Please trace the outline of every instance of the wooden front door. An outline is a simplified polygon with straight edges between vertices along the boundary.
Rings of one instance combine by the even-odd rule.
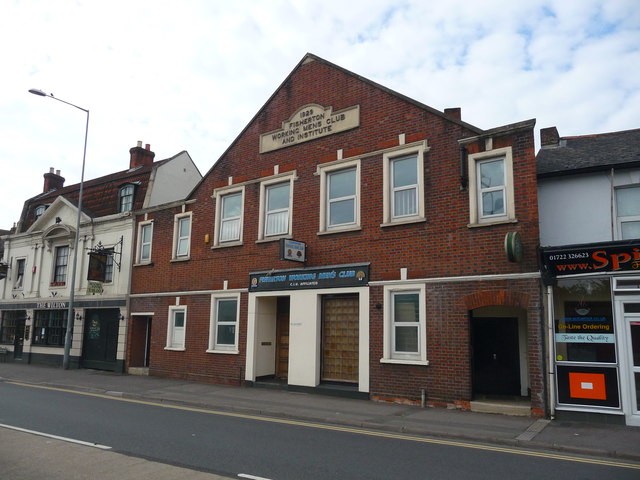
[[[290,297],[278,297],[277,302],[276,327],[276,377],[283,379],[287,379],[288,375],[289,343],[290,304]]]
[[[359,323],[359,299],[357,295],[331,296],[323,296],[322,309],[322,357],[321,380],[326,381],[351,382],[358,383]]]

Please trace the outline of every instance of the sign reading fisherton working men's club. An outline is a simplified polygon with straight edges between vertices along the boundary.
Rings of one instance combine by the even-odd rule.
[[[308,104],[301,107],[288,119],[282,122],[282,128],[260,135],[260,153],[264,153],[348,130],[359,126],[359,104],[333,113],[331,106],[325,107],[318,104]]]

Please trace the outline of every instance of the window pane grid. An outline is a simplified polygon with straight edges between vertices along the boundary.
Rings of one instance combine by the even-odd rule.
[[[140,257],[140,261],[150,261],[151,244],[152,236],[152,224],[147,225],[143,225],[141,229],[141,240]]]
[[[356,220],[356,168],[346,170],[327,174],[328,188],[328,227],[343,225],[354,224]]]
[[[506,212],[506,204],[505,200],[506,194],[506,185],[504,159],[500,158],[477,163],[478,189],[478,198],[480,206],[480,214],[483,218],[495,216],[504,216]]]
[[[415,216],[418,212],[418,185],[417,156],[412,156],[393,160],[391,163],[392,186],[391,199],[392,204],[391,209],[393,217]]]
[[[288,181],[287,183],[266,187],[265,233],[265,236],[269,236],[287,234],[289,230],[288,219],[289,221],[290,191],[290,185]]]
[[[189,252],[190,232],[190,217],[185,217],[178,220],[177,235],[178,235],[176,247],[176,257],[188,256]]]
[[[62,247],[57,247],[56,250],[55,269],[53,282],[65,282],[66,280],[67,267],[69,250],[70,249],[66,246]]]
[[[419,302],[419,294],[415,292],[409,292],[405,293],[396,293],[392,295],[393,307],[393,353],[415,355],[420,353],[420,325]]]
[[[236,345],[237,313],[237,299],[219,299],[216,304],[216,332],[215,345],[228,347]]]

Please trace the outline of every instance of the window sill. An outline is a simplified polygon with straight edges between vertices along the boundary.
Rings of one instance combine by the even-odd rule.
[[[181,348],[169,347],[165,347],[164,350],[171,351],[186,351],[186,348]]]
[[[225,248],[232,247],[242,246],[244,242],[240,241],[234,241],[232,242],[226,242],[218,244],[215,245],[211,247],[212,250]]]
[[[205,353],[216,354],[225,354],[236,355],[240,353],[239,350],[229,350],[209,349],[205,351],[207,352]]]
[[[66,287],[66,282],[52,282],[51,284],[50,282],[50,287],[54,288],[52,287],[62,288]]]
[[[150,261],[148,262],[146,262],[136,263],[132,266],[134,267],[151,266],[155,265],[154,264],[154,263]]]
[[[339,228],[329,230],[321,231],[317,233],[318,236],[336,234],[361,231],[362,230],[360,226],[359,225],[357,226],[349,227],[338,229]]]
[[[173,258],[169,261],[172,263],[181,262],[185,262],[190,260],[190,256],[185,256],[187,257],[181,257]]]
[[[408,224],[421,223],[426,222],[426,218],[424,217],[419,217],[415,218],[400,220],[390,222],[386,222],[379,225],[383,228],[390,227]]]
[[[380,358],[380,363],[387,364],[393,364],[416,365],[421,365],[426,366],[430,365],[428,360],[421,360],[399,359],[392,359],[382,358],[381,360]]]
[[[477,223],[469,224],[466,226],[469,228],[478,228],[497,225],[512,224],[518,223],[518,219],[508,219],[504,220],[498,220],[490,222]]]
[[[283,235],[270,237],[266,238],[258,239],[255,243],[259,244],[260,243],[265,243],[278,241],[281,239],[292,239],[292,236],[289,234],[285,234]]]

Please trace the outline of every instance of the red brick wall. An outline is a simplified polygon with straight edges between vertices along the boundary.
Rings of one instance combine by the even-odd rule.
[[[512,144],[517,223],[469,229],[469,192],[461,187],[460,139],[478,134],[453,120],[319,61],[312,61],[296,70],[227,150],[193,194],[186,209],[193,212],[191,259],[186,262],[171,262],[173,216],[182,211],[177,208],[149,213],[154,222],[152,265],[133,268],[132,293],[220,290],[227,279],[229,288],[247,288],[250,271],[293,268],[297,265],[279,260],[278,242],[258,242],[259,179],[272,174],[274,165],[280,165],[280,171],[295,169],[292,237],[307,244],[307,267],[365,262],[371,262],[371,281],[399,278],[399,268],[408,268],[409,279],[537,271],[538,222],[533,131],[495,138],[494,148]],[[429,316],[428,355],[432,365],[425,367],[380,364],[382,341],[382,312],[371,307],[371,391],[377,395],[403,396],[414,399],[422,387],[433,401],[469,400],[470,396],[468,345],[468,309],[459,300],[477,289],[476,283],[429,285],[426,293]],[[335,150],[344,149],[344,158],[357,152],[374,152],[398,143],[398,134],[406,134],[407,142],[426,139],[430,149],[425,155],[424,166],[426,222],[382,228],[383,216],[382,153],[361,156],[361,231],[318,236],[319,224],[320,177],[315,175],[317,164],[337,159]],[[209,326],[209,297],[181,297],[190,305],[187,323],[187,352],[169,352],[164,350],[168,306],[174,297],[152,300],[153,305],[141,305],[142,299],[132,299],[132,311],[154,311],[151,373],[204,379],[224,383],[237,383],[244,364],[244,345],[239,356],[205,354]],[[259,134],[275,130],[300,107],[310,102],[333,107],[333,111],[360,105],[360,127],[260,155]],[[212,250],[215,218],[213,189],[226,184],[229,175],[237,182],[255,179],[245,189],[243,245]],[[521,263],[509,263],[504,252],[504,234],[517,230],[524,243],[524,257]],[[530,283],[518,290],[517,281],[499,286],[517,298],[538,299]],[[242,295],[241,334],[246,335],[246,295]],[[372,288],[372,305],[382,302],[381,288]],[[472,151],[484,150],[484,141],[468,146]],[[531,338],[531,350],[540,349],[537,335]],[[444,322],[449,328],[440,332],[433,325]],[[487,284],[486,289],[499,288]]]

